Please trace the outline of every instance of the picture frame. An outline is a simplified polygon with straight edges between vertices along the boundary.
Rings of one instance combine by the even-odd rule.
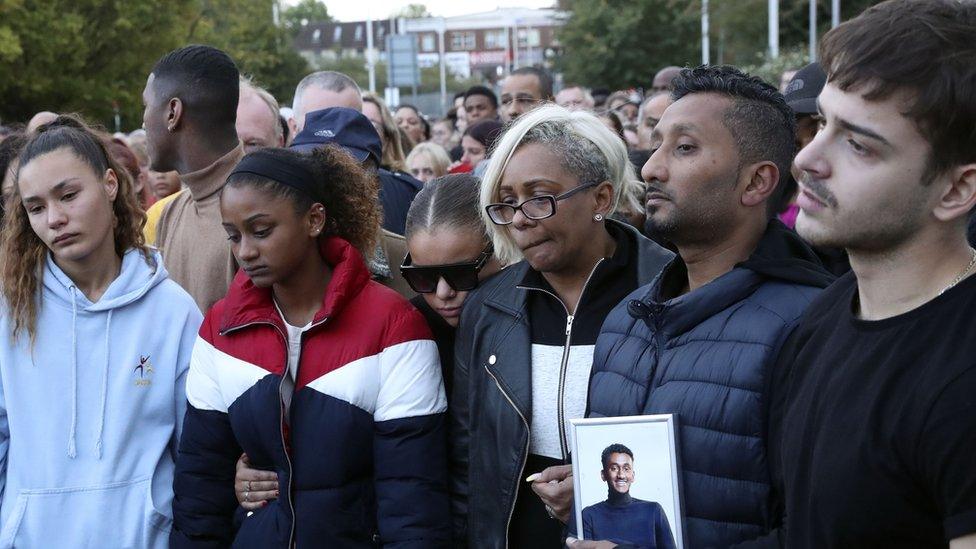
[[[611,541],[617,543],[630,543],[642,548],[685,549],[685,538],[680,461],[677,443],[677,416],[673,414],[577,419],[571,420],[572,465],[574,482],[574,507],[568,530],[568,542],[578,539]]]

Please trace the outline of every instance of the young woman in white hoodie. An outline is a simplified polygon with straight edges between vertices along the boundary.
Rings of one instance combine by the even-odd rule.
[[[125,171],[119,169],[96,135],[75,118],[61,117],[35,133],[22,151],[0,245],[0,547],[166,547],[171,521],[173,465],[186,402],[184,385],[192,348],[202,317],[191,297],[167,277],[159,253],[145,245],[141,230],[145,219]]]

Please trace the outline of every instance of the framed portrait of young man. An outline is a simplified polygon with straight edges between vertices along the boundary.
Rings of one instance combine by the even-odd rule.
[[[572,462],[574,482],[574,512],[569,521],[567,542],[570,546],[576,540],[606,541],[640,549],[684,549],[684,538],[679,459],[676,442],[676,415],[655,415],[571,420],[572,430]]]

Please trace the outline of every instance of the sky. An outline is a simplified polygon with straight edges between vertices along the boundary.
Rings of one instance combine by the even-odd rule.
[[[515,7],[536,8],[551,7],[555,4],[555,0],[376,0],[366,0],[359,2],[347,0],[324,0],[330,15],[340,21],[357,21],[366,19],[367,13],[375,19],[387,18],[408,4],[415,3],[426,5],[430,13],[435,16],[452,16],[491,11],[499,7]],[[293,4],[297,0],[285,0],[289,4]]]

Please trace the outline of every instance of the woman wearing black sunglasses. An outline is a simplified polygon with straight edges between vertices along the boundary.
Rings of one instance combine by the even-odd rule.
[[[455,333],[464,303],[470,291],[475,289],[482,280],[499,271],[500,265],[494,254],[479,208],[479,179],[467,174],[455,174],[435,179],[427,183],[414,199],[407,216],[405,234],[408,253],[401,267],[401,273],[413,290],[420,294],[411,301],[425,317],[433,333],[439,349],[445,384],[449,396],[451,391]]]
[[[456,339],[454,389],[449,410],[452,417],[452,485],[456,538],[471,547],[558,547],[571,502],[554,497],[556,485],[548,481],[573,482],[567,477],[569,420],[584,416],[594,342],[604,319],[616,304],[657,275],[672,255],[629,226],[608,219],[635,177],[624,143],[591,114],[546,105],[521,116],[498,142],[482,183],[480,201],[496,255],[508,267],[467,297]]]

